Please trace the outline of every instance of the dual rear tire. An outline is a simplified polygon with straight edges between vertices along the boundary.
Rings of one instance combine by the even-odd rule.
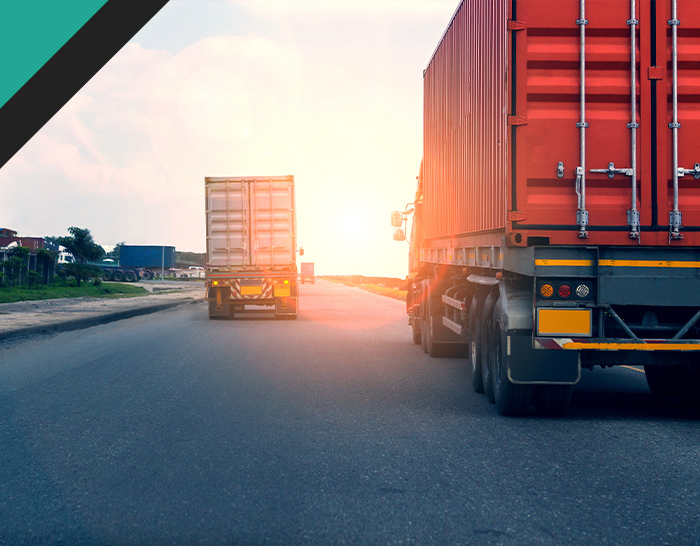
[[[560,416],[565,413],[571,398],[572,385],[530,385],[513,383],[508,376],[508,366],[505,334],[501,328],[501,318],[496,314],[498,297],[497,292],[490,292],[485,298],[481,307],[481,321],[475,320],[479,313],[479,294],[474,296],[470,311],[470,335],[472,378],[472,386],[476,392],[484,392],[489,400],[495,404],[500,414],[506,416],[521,416],[527,414],[533,404],[537,413],[544,416]]]

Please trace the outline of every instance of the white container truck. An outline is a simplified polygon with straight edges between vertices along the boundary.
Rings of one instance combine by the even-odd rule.
[[[209,304],[209,318],[232,318],[236,313],[245,311],[247,306],[273,306],[276,317],[296,319],[298,306],[296,218],[294,176],[256,177],[205,177],[206,215],[206,299]]]

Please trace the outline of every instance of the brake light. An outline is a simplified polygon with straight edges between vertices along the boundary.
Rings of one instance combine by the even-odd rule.
[[[568,298],[571,294],[572,291],[570,285],[566,284],[561,284],[558,289],[558,293],[561,298]]]

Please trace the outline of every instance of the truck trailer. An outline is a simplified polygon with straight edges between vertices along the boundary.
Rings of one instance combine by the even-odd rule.
[[[276,317],[293,319],[297,318],[298,304],[296,218],[294,176],[263,177],[205,177],[206,217],[206,298],[209,308],[209,319],[230,318],[252,306],[273,307]]]
[[[302,285],[306,282],[313,284],[315,284],[315,263],[311,262],[302,262],[300,272],[300,278]]]
[[[392,215],[394,239],[404,240],[408,215],[414,213],[410,230],[408,316],[414,341],[433,357],[445,352],[462,353],[471,363],[473,389],[486,395],[503,415],[522,415],[533,408],[541,414],[563,415],[583,368],[643,365],[651,392],[695,401],[700,384],[700,73],[700,1],[684,0],[465,0],[461,2],[424,72],[424,150],[414,202]]]
[[[175,247],[171,246],[145,245],[121,245],[119,255],[118,263],[99,262],[95,264],[103,270],[102,279],[107,280],[135,282],[142,278],[148,280],[154,278],[158,271],[172,269],[175,259]]]

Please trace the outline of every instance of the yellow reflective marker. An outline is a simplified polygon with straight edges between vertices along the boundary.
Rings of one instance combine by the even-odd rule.
[[[551,336],[577,336],[590,337],[592,333],[591,314],[591,309],[559,309],[539,308],[537,311],[537,329],[538,335]]]
[[[258,295],[262,294],[262,287],[260,286],[241,286],[241,295]]]

